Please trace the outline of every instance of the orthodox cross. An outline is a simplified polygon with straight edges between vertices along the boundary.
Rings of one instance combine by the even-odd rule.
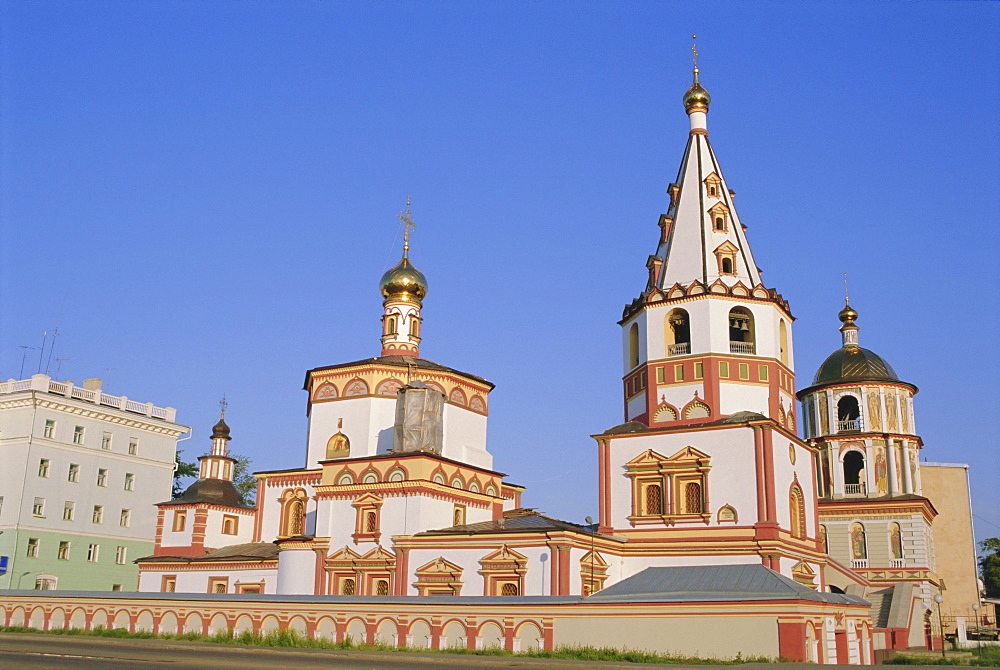
[[[849,304],[849,297],[848,282],[847,273],[844,273],[843,276],[844,280],[845,298],[845,303]]]
[[[411,201],[410,195],[408,193],[406,209],[400,213],[398,217],[401,221],[404,227],[404,239],[403,254],[404,258],[408,258],[409,244],[409,239],[412,227],[417,225],[413,222],[410,209]]]
[[[692,33],[692,39],[694,40],[692,45],[691,50],[693,54],[693,63],[695,68],[697,68],[697,60],[699,55],[696,49],[696,41],[697,35]]]
[[[224,418],[226,410],[228,407],[228,403],[226,399],[226,394],[224,394],[219,404],[221,413],[221,417]]]

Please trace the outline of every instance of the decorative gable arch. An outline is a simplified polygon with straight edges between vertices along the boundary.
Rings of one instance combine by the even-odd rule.
[[[421,596],[434,595],[460,595],[462,588],[462,576],[464,569],[460,566],[447,560],[443,556],[439,557],[415,569],[417,580],[413,583]]]
[[[523,594],[523,584],[524,576],[527,572],[528,558],[504,544],[498,549],[480,559],[481,568],[479,572],[484,576],[484,595],[496,595],[515,596]]]
[[[314,401],[325,400],[329,400],[338,398],[338,392],[336,386],[330,382],[323,382],[316,387],[313,396]]]

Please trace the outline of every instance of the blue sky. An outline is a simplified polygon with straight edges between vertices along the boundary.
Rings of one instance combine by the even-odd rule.
[[[997,291],[1000,75],[996,45],[1000,5],[986,2],[630,2],[145,2],[40,2],[0,4],[0,378],[19,377],[24,345],[40,347],[43,331],[60,328],[49,370],[64,379],[107,378],[106,391],[177,408],[179,421],[195,429],[184,456],[207,451],[220,396],[227,393],[234,451],[251,456],[259,470],[304,464],[305,369],[379,354],[379,276],[399,258],[399,212],[412,192],[415,222],[412,259],[428,278],[422,356],[493,380],[489,441],[497,468],[528,488],[525,504],[570,521],[596,514],[596,451],[590,436],[622,421],[618,317],[639,290],[686,139],[687,123],[680,100],[690,81],[690,34],[698,32],[704,85],[713,95],[709,131],[766,284],[780,291],[792,305],[799,388],[838,344],[843,272],[849,274],[863,345],[888,358],[902,378],[917,385],[917,425],[928,461],[971,463],[977,536],[1000,536],[1000,497],[996,482]],[[25,376],[38,370],[38,349],[28,351]]]

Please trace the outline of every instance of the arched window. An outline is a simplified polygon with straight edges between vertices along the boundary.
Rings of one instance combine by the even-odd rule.
[[[688,482],[685,486],[685,513],[691,514],[702,513],[703,509],[702,488],[700,482]]]
[[[865,529],[863,525],[859,523],[854,523],[851,528],[851,544],[852,558],[856,560],[864,560],[868,558],[867,553],[867,545]]]
[[[356,594],[355,580],[349,578],[343,580],[341,584],[341,595],[345,595],[352,596]]]
[[[376,581],[376,591],[375,595],[380,596],[389,596],[389,584],[388,580],[381,579]]]
[[[903,559],[903,551],[901,529],[898,523],[894,522],[890,524],[889,533],[891,556],[894,559],[900,560]]]
[[[632,369],[638,366],[639,362],[639,340],[638,325],[633,323],[629,330],[629,346],[628,369]]]
[[[714,219],[714,227],[715,231],[723,232],[726,230],[726,226],[725,217],[717,215]]]
[[[504,583],[501,588],[500,596],[519,596],[519,589],[517,583]]]
[[[686,310],[678,308],[671,311],[666,317],[665,332],[666,352],[667,356],[683,355],[690,353],[690,329],[689,316]]]
[[[663,502],[662,487],[658,484],[651,484],[645,487],[645,506],[647,515],[663,515]]]
[[[780,357],[781,363],[787,366],[789,365],[788,336],[788,329],[785,321],[781,319],[779,326],[779,335]]]
[[[376,533],[378,529],[377,517],[377,513],[374,511],[370,511],[366,513],[365,533]]]
[[[838,431],[853,431],[861,429],[860,412],[859,404],[857,398],[852,395],[844,395],[839,399],[837,404],[838,420]]]
[[[738,354],[755,354],[755,332],[753,315],[747,308],[737,307],[729,311],[729,322],[730,352]]]
[[[733,274],[733,259],[730,257],[723,257],[721,260],[721,270],[722,274]]]
[[[845,493],[850,494],[861,494],[865,493],[865,478],[862,476],[865,469],[865,458],[861,452],[852,450],[845,454],[843,460],[843,468],[845,487]]]
[[[420,331],[420,317],[411,317],[409,327],[409,333],[411,337],[419,337]]]
[[[395,315],[386,317],[386,335],[393,335],[397,333],[397,317]]]
[[[305,492],[301,489],[287,489],[282,496],[281,534],[286,537],[301,535],[305,534]]]
[[[829,553],[829,546],[828,541],[827,530],[824,525],[819,525],[819,532],[821,544],[824,553],[828,555]]]
[[[796,484],[793,484],[789,496],[790,524],[791,533],[794,537],[803,538],[806,536],[806,526],[805,503],[803,494],[800,487]]]

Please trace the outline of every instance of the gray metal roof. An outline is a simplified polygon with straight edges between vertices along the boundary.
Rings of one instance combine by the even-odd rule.
[[[203,562],[222,561],[226,562],[243,561],[254,561],[277,560],[279,549],[273,542],[259,542],[225,546],[198,556],[172,556],[166,555],[143,557],[134,562]]]
[[[596,536],[619,541],[624,539],[597,533],[594,526],[582,525],[551,518],[528,509],[516,509],[505,512],[503,518],[481,522],[419,532],[418,536],[507,533],[547,531],[567,531]]]
[[[761,565],[703,565],[648,568],[589,597],[587,601],[602,602],[673,602],[776,600],[804,600],[845,604],[869,604],[864,600],[855,596],[818,592]]]

